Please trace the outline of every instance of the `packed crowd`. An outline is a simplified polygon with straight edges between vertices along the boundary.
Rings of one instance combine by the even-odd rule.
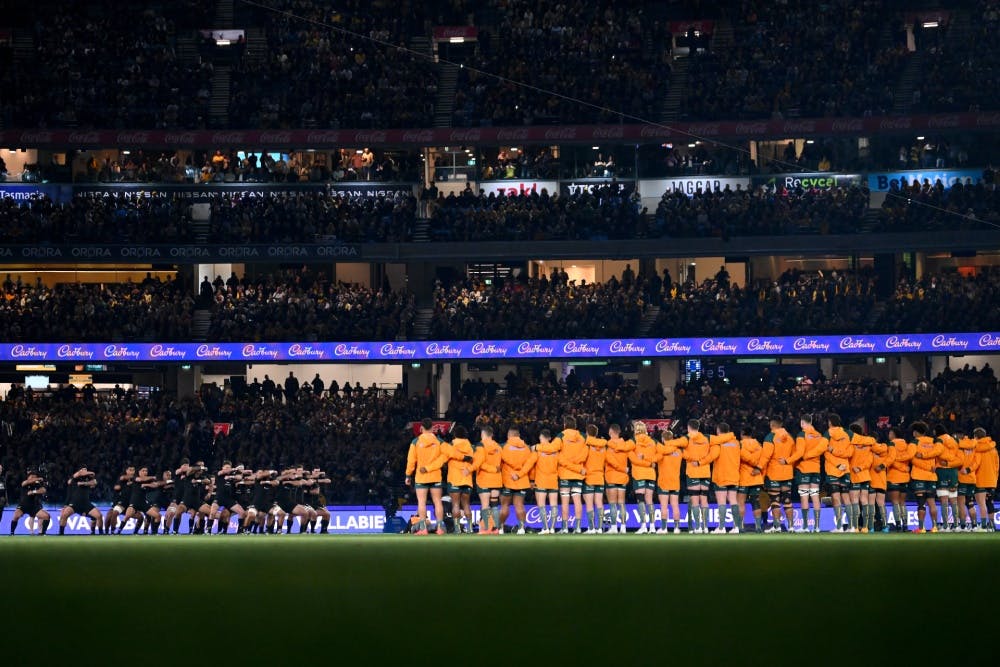
[[[962,230],[979,231],[994,228],[1000,224],[1000,192],[994,183],[996,174],[992,167],[984,171],[984,179],[978,184],[958,182],[948,188],[939,180],[932,184],[926,178],[923,183],[916,181],[898,187],[894,185],[882,204],[880,225],[887,231],[912,231],[916,230],[941,231]]]
[[[906,62],[907,52],[903,36],[896,32],[888,45],[881,41],[882,31],[890,16],[884,0],[837,0],[818,6],[803,0],[775,3],[754,0],[742,3],[732,43],[728,48],[692,55],[688,71],[688,87],[682,107],[683,113],[692,119],[749,118],[769,118],[774,113],[807,117],[879,115],[890,113],[893,108],[893,87]]]
[[[415,313],[415,299],[405,293],[333,282],[322,272],[315,273],[307,267],[255,279],[237,278],[234,273],[225,283],[220,276],[211,285],[206,277],[200,288],[202,301],[210,303],[212,313],[208,339],[214,341],[329,341],[394,340],[409,333]]]
[[[962,112],[997,108],[996,96],[991,93],[1000,83],[1000,55],[994,47],[995,36],[1000,28],[1000,3],[996,0],[975,0],[967,32],[960,35],[950,34],[951,28],[948,24],[939,29],[947,31],[948,38],[941,40],[926,51],[924,70],[917,83],[911,106],[914,110],[935,113]]]
[[[660,306],[660,312],[649,333],[658,336],[737,335],[777,335],[787,332],[822,334],[865,330],[867,317],[877,302],[875,276],[868,272],[848,273],[834,271],[829,274],[795,271],[787,271],[775,280],[760,280],[754,285],[740,286],[730,281],[728,274],[723,267],[714,277],[698,283],[691,282],[675,283],[667,276],[655,282],[652,290],[652,302]]]
[[[3,342],[89,341],[158,340],[191,340],[191,325],[194,302],[190,290],[179,281],[169,280],[165,282],[150,277],[140,283],[62,283],[51,287],[43,285],[40,280],[34,285],[25,284],[8,274],[2,285],[2,299],[0,307],[4,324],[0,337]]]
[[[267,38],[266,58],[259,62],[247,56],[232,74],[229,122],[234,127],[284,127],[369,128],[432,127],[438,73],[432,62],[408,52],[408,39],[414,34],[406,13],[357,1],[342,3],[335,9],[321,2],[297,0],[276,0],[268,4],[293,14],[273,13],[266,14]],[[335,30],[324,28],[325,24],[334,26]]]
[[[310,242],[327,239],[350,242],[401,242],[407,240],[413,229],[416,215],[416,200],[412,195],[359,197],[352,197],[314,192],[275,194],[265,198],[242,197],[237,195],[220,198],[212,201],[208,241],[216,243],[265,242]]]
[[[475,193],[469,188],[459,195],[441,196],[432,203],[429,212],[431,235],[435,241],[516,241],[570,239],[599,240],[644,237],[649,226],[645,210],[641,209],[638,194],[624,190],[613,192],[610,187],[602,187],[595,191],[561,196],[544,191],[510,195]]]
[[[90,2],[42,2],[34,8],[39,14],[34,26],[35,58],[27,61],[14,59],[13,66],[0,73],[0,84],[13,94],[3,96],[1,115],[8,125],[27,127],[170,128],[198,128],[206,126],[214,71],[211,62],[182,62],[177,54],[175,20],[184,13],[202,14],[201,3],[183,1],[166,6],[126,5],[109,0]]]
[[[106,197],[76,198],[66,204],[56,204],[47,195],[31,200],[0,199],[0,242],[11,244],[50,243],[56,242],[71,243],[179,243],[190,242],[192,235],[189,207],[190,201],[150,198],[134,198],[111,195]]]
[[[924,332],[937,331],[946,326],[950,331],[1000,331],[1000,310],[996,307],[1000,299],[1000,272],[994,267],[981,267],[973,276],[964,276],[958,273],[925,275],[918,281],[901,280],[897,285],[893,297],[885,302],[885,307],[874,324],[876,331],[893,332]]]
[[[425,397],[406,398],[399,392],[357,387],[331,387],[318,393],[305,381],[295,401],[282,401],[249,390],[238,396],[214,386],[204,388],[198,397],[180,400],[157,393],[141,398],[134,390],[105,393],[69,388],[47,398],[15,391],[0,402],[0,447],[4,471],[22,473],[28,466],[42,467],[50,480],[65,480],[83,464],[99,473],[94,499],[111,500],[113,482],[127,465],[146,466],[155,473],[175,467],[181,458],[206,461],[214,471],[228,458],[256,469],[308,461],[321,466],[331,475],[326,497],[332,502],[382,504],[398,485],[405,458],[406,425],[431,409]],[[49,501],[63,503],[65,488],[62,483],[50,486]],[[213,433],[213,423],[232,423],[229,435]]]
[[[495,39],[480,38],[474,68],[502,77],[502,82],[469,69],[461,69],[452,122],[457,126],[569,123],[621,123],[618,111],[640,118],[654,118],[659,101],[666,97],[671,36],[664,25],[644,19],[644,2],[530,2],[523,0],[493,0],[488,7],[499,19],[489,30],[496,32]],[[514,82],[527,84],[539,90],[526,88]]]
[[[728,185],[721,191],[699,191],[690,195],[675,190],[664,193],[654,215],[654,224],[649,234],[655,237],[719,237],[797,234],[830,234],[859,232],[870,200],[868,188],[860,186],[836,186],[825,189],[786,188],[780,185],[774,187],[764,186],[752,189],[730,189]]]
[[[646,306],[640,286],[635,281],[626,284],[613,277],[605,283],[577,283],[568,280],[564,272],[524,283],[515,282],[496,287],[470,281],[446,287],[438,284],[434,292],[434,317],[431,328],[431,337],[439,339],[491,339],[575,337],[612,338],[627,335],[637,330]]]

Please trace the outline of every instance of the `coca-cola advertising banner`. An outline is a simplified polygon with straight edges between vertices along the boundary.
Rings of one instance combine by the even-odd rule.
[[[824,356],[849,354],[860,355],[916,353],[930,354],[986,352],[1000,352],[1000,332],[820,336],[618,339],[447,341],[340,342],[307,343],[291,342],[255,343],[0,343],[0,361],[91,362],[116,361],[201,361],[406,362],[428,360],[610,359],[615,358],[728,356],[754,356],[773,357],[797,355]]]
[[[450,433],[453,427],[455,422],[442,420],[436,420],[432,422],[432,432],[439,435],[446,435]],[[415,436],[420,435],[422,423],[418,421],[410,422],[410,428]]]
[[[182,147],[233,148],[259,150],[319,148],[404,146],[493,145],[512,143],[539,143],[543,144],[650,141],[725,138],[769,138],[903,134],[952,130],[973,130],[990,131],[1000,128],[1000,112],[972,112],[968,113],[857,118],[836,118],[672,123],[668,126],[647,124],[618,125],[552,126],[378,130],[324,130],[320,129],[278,130],[121,131],[115,130],[0,130],[0,146],[19,148],[70,148],[93,147],[120,148],[165,148]]]
[[[278,245],[146,245],[142,244],[102,245],[10,245],[0,246],[0,262],[23,261],[52,263],[85,261],[89,263],[144,262],[177,264],[209,262],[256,261],[261,262],[354,260],[362,257],[362,245],[331,242],[327,243]]]
[[[433,29],[433,39],[436,41],[449,41],[453,39],[474,40],[478,37],[478,29],[474,26],[435,26]]]
[[[551,196],[559,193],[559,185],[557,181],[551,180],[519,180],[511,179],[502,181],[483,181],[479,183],[479,188],[484,191],[486,195],[495,194],[502,194],[508,196],[515,196],[546,193]]]
[[[864,184],[864,177],[860,174],[806,173],[791,173],[789,174],[763,175],[751,177],[751,185],[756,186],[766,186],[776,190],[817,190],[830,189],[835,187],[858,186]]]

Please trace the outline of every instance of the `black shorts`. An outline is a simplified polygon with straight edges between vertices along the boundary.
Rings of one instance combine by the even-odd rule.
[[[220,509],[223,508],[228,509],[240,503],[235,498],[231,497],[219,497],[217,496],[214,501],[215,505],[216,503]]]
[[[69,506],[75,514],[88,515],[95,507],[91,502],[87,502],[85,503],[71,503]]]
[[[137,503],[130,503],[129,506],[135,511],[141,513],[146,513],[150,507],[148,503],[144,500]]]
[[[17,509],[26,515],[33,516],[43,509],[40,501],[34,500],[18,504]]]
[[[298,504],[294,502],[280,502],[276,505],[286,514],[290,514]]]

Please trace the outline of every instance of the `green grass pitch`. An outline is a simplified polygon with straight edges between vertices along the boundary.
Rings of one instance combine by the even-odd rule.
[[[102,659],[81,664],[176,665],[233,664],[468,664],[541,665],[748,664],[745,656],[776,650],[783,656],[810,655],[807,665],[827,664],[823,654],[860,633],[888,640],[863,656],[897,658],[912,651],[926,660],[933,656],[936,633],[970,633],[969,623],[994,622],[1000,575],[1000,537],[975,535],[513,536],[181,536],[0,538],[7,636],[14,639],[14,654],[4,652],[12,665],[76,662],[94,650]],[[940,625],[942,604],[955,608],[954,620]],[[970,658],[987,647],[973,638],[964,655]]]

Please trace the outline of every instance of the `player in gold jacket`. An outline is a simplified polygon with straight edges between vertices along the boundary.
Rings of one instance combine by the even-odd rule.
[[[849,532],[859,532],[868,533],[873,529],[874,513],[874,506],[870,504],[871,474],[871,468],[874,458],[871,448],[876,443],[873,437],[864,435],[862,425],[853,422],[849,427],[851,434],[851,441],[854,450],[849,461],[851,486],[849,492]]]
[[[766,440],[763,445],[753,438],[749,429],[745,427],[741,429],[740,440],[740,479],[737,497],[737,503],[738,513],[742,516],[746,503],[750,502],[754,520],[755,531],[760,534],[763,530],[763,522],[761,505],[760,501],[764,482],[764,473],[774,450],[773,440]]]
[[[473,479],[472,463],[474,459],[474,448],[469,440],[465,427],[459,424],[454,427],[454,437],[451,443],[443,445],[442,449],[448,458],[448,492],[451,498],[455,533],[466,532],[471,533],[473,524],[471,508],[471,498]],[[461,523],[462,517],[467,521],[464,530]]]
[[[558,459],[560,444],[552,442],[549,429],[543,429],[540,434],[539,442],[534,449],[538,456],[534,471],[534,483],[535,497],[543,527],[539,534],[550,534],[555,532],[555,527],[558,504]]]
[[[957,439],[961,461],[959,469],[959,485],[958,490],[960,518],[963,531],[968,532],[978,525],[975,518],[976,512],[975,494],[976,478],[977,472],[981,462],[981,455],[976,452],[976,440],[965,435],[964,430],[956,429],[955,435]]]
[[[475,449],[473,464],[473,469],[476,475],[476,485],[481,504],[480,515],[480,534],[488,534],[497,533],[499,529],[499,500],[502,483],[502,447],[494,440],[492,427],[483,425],[480,430],[480,443]]]
[[[850,487],[849,460],[853,452],[853,448],[850,437],[842,427],[841,418],[836,414],[830,413],[828,417],[828,430],[824,435],[828,441],[827,451],[824,456],[824,469],[831,492],[831,496],[834,509],[835,521],[833,532],[844,532],[844,524],[847,517],[850,500]]]
[[[892,428],[889,432],[889,438],[893,453],[893,461],[887,473],[887,494],[893,508],[896,530],[903,531],[908,528],[908,513],[906,507],[906,499],[911,477],[910,472],[912,459],[916,451],[916,446],[903,439],[901,428]]]
[[[627,532],[626,495],[627,486],[629,481],[628,464],[628,455],[635,447],[635,443],[631,440],[625,440],[621,438],[621,428],[617,423],[609,426],[609,434],[608,445],[605,458],[605,471],[607,500],[610,507],[610,524],[609,533],[613,534],[619,532],[618,522],[621,521],[620,531],[623,535]]]
[[[583,511],[582,501],[583,481],[586,475],[586,462],[588,454],[585,438],[576,428],[576,418],[567,415],[563,421],[563,430],[554,440],[559,443],[559,485],[562,509],[563,526],[560,532],[566,534],[570,532],[581,533],[580,521]],[[574,506],[573,522],[570,521],[569,506],[571,498]]]
[[[524,497],[530,486],[530,474],[536,463],[538,457],[521,438],[517,428],[512,427],[508,429],[507,439],[502,449],[501,458],[502,464],[501,469],[503,485],[499,523],[499,532],[503,534],[509,513],[511,502],[513,502],[517,524],[516,534],[524,535],[526,516]]]
[[[713,462],[713,483],[715,487],[716,499],[719,515],[717,528],[712,533],[717,534],[726,534],[726,524],[730,508],[736,505],[740,476],[740,444],[727,423],[721,422],[716,425],[716,433],[710,440],[712,451],[717,453]],[[739,533],[743,527],[741,523],[743,513],[742,510],[733,514],[733,533]]]
[[[939,502],[937,522],[937,529],[942,532],[955,530],[959,520],[958,499],[958,469],[961,463],[961,458],[955,438],[950,435],[942,424],[936,424],[934,428],[934,436],[944,449],[942,455],[938,458],[936,472],[938,477],[936,494]],[[951,517],[949,522],[948,511],[949,504],[951,508]]]
[[[988,499],[995,493],[1000,473],[1000,458],[998,454],[996,444],[983,428],[976,427],[973,431],[973,437],[976,441],[975,451],[980,454],[980,465],[977,471],[975,494],[979,515],[980,526],[979,531],[994,532],[995,528],[992,515],[988,510]]]
[[[687,435],[684,445],[684,458],[687,463],[687,478],[689,494],[689,532],[695,534],[708,534],[708,494],[711,478],[711,463],[702,464],[700,460],[710,458],[711,446],[708,438],[700,431],[701,423],[699,419],[690,419],[687,425]]]
[[[918,527],[916,533],[925,533],[925,517],[929,506],[931,522],[930,532],[937,532],[934,522],[935,514],[935,501],[937,477],[935,470],[938,457],[944,452],[944,446],[929,435],[930,429],[926,423],[919,421],[912,423],[911,428],[916,447],[916,451],[911,462],[911,486],[918,505]]]
[[[667,521],[672,510],[674,535],[680,532],[679,496],[681,485],[680,472],[682,459],[682,451],[679,445],[685,441],[677,439],[670,430],[665,430],[662,436],[665,442],[657,445],[658,462],[657,467],[657,490],[661,513],[661,526],[659,534],[668,534]]]
[[[628,455],[632,465],[632,473],[634,490],[636,497],[640,526],[636,534],[654,533],[654,524],[655,518],[653,504],[653,494],[655,483],[655,466],[658,456],[656,442],[647,434],[646,425],[640,421],[636,421],[633,426],[634,432],[635,449]]]
[[[607,448],[607,440],[598,437],[598,427],[593,424],[589,424],[586,429],[587,434],[586,443],[588,450],[588,456],[585,464],[586,470],[583,493],[587,523],[586,529],[588,533],[602,533],[604,503],[605,463]]]
[[[406,471],[406,485],[414,483],[418,506],[418,522],[416,526],[416,534],[428,534],[429,524],[427,514],[427,499],[429,491],[434,505],[437,524],[437,533],[444,534],[442,494],[442,469],[447,459],[442,449],[442,441],[433,431],[433,421],[426,417],[421,424],[421,433],[412,441],[408,452]]]
[[[800,417],[800,431],[797,436],[795,452],[797,459],[795,477],[800,503],[802,518],[801,531],[810,532],[808,515],[811,503],[813,522],[811,532],[820,533],[821,502],[820,497],[821,459],[829,444],[827,439],[813,427],[811,414],[805,414]],[[789,526],[792,520],[789,516]]]
[[[889,532],[889,525],[886,510],[887,473],[894,460],[895,449],[883,443],[876,442],[872,446],[873,462],[870,470],[871,480],[871,488],[869,496],[869,503],[874,505],[874,512],[881,524],[883,533]]]

